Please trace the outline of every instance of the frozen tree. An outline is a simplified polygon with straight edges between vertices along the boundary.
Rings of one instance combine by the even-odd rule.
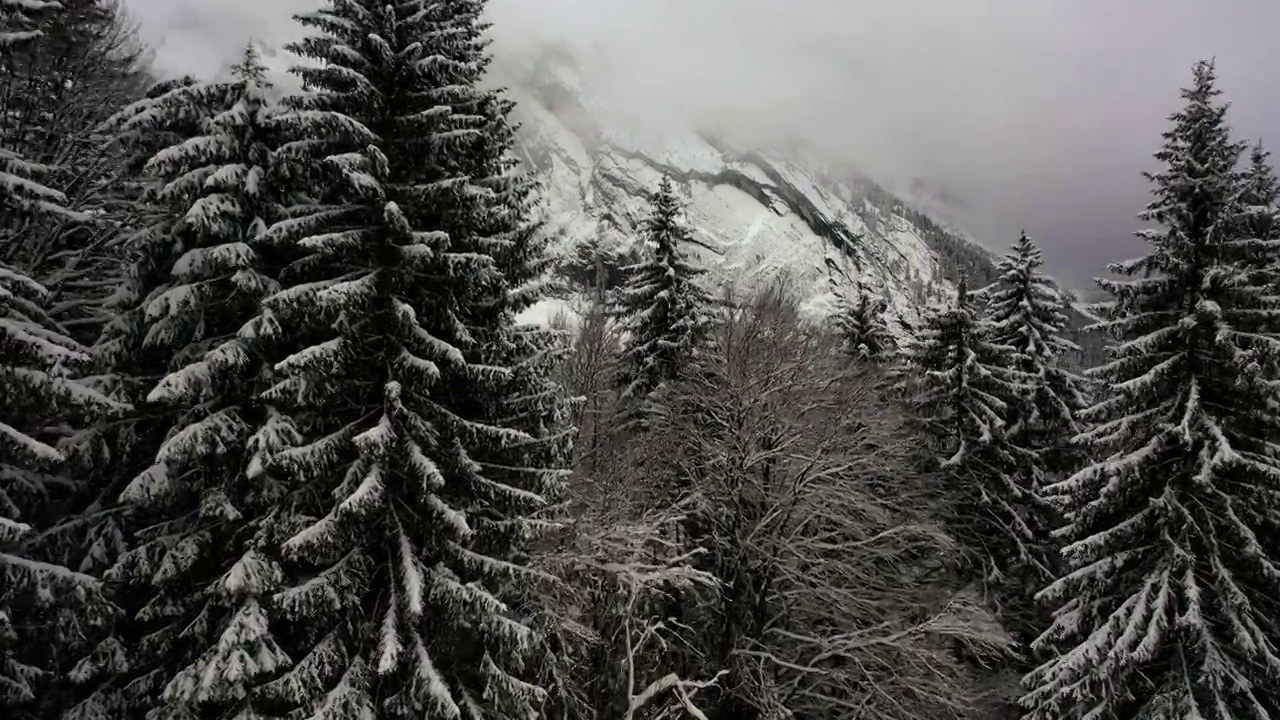
[[[697,632],[670,615],[671,595],[719,587],[715,575],[690,565],[703,553],[686,551],[676,539],[683,514],[676,508],[656,512],[635,501],[637,486],[624,489],[631,496],[616,505],[590,501],[578,510],[558,549],[540,554],[537,561],[566,581],[550,599],[552,633],[564,648],[551,674],[554,696],[550,703],[555,717],[616,717],[622,720],[660,716],[665,712],[683,712],[694,718],[704,717],[698,692],[713,687],[726,671],[721,670],[704,680],[680,675],[678,651],[696,641]]]
[[[1100,460],[1047,490],[1060,498],[1067,511],[1065,573],[1040,594],[1057,608],[1052,625],[1036,643],[1059,650],[1056,656],[1026,676],[1023,702],[1030,720],[1105,718],[1272,720],[1280,716],[1280,625],[1280,566],[1277,447],[1280,431],[1275,385],[1259,368],[1280,349],[1276,339],[1256,331],[1276,316],[1277,300],[1255,282],[1244,261],[1261,250],[1257,239],[1239,239],[1236,166],[1244,147],[1230,140],[1212,64],[1201,62],[1156,156],[1163,168],[1147,176],[1156,186],[1143,218],[1158,227],[1138,233],[1151,247],[1148,255],[1109,268],[1134,279],[1097,281],[1113,298],[1099,310],[1111,339],[1110,360],[1095,372],[1107,388],[1085,417],[1095,424],[1081,437],[1095,448]]]
[[[1256,280],[1267,285],[1272,294],[1280,295],[1280,184],[1270,163],[1270,153],[1258,142],[1252,149],[1247,170],[1242,174],[1239,201],[1242,212],[1239,233],[1241,237],[1262,242],[1246,261],[1257,274]],[[1280,324],[1271,321],[1266,332],[1280,338]],[[1280,371],[1273,371],[1274,376],[1280,375]]]
[[[625,383],[624,395],[632,397],[646,396],[664,382],[675,378],[683,366],[696,355],[699,346],[705,339],[710,318],[710,299],[697,281],[704,271],[690,263],[684,253],[684,246],[690,243],[690,235],[681,218],[682,209],[669,178],[664,177],[651,199],[651,214],[645,225],[645,240],[649,251],[641,262],[623,269],[628,275],[618,295],[616,310],[624,337],[622,377]]]
[[[5,147],[49,168],[45,182],[66,194],[66,206],[77,211],[79,217],[0,218],[0,236],[22,236],[22,243],[0,241],[0,260],[23,265],[51,291],[50,312],[79,342],[92,342],[101,326],[93,311],[118,283],[120,259],[113,254],[114,220],[106,209],[108,198],[117,192],[120,179],[127,172],[118,149],[97,132],[98,125],[118,109],[140,98],[151,79],[145,49],[137,38],[136,27],[125,15],[119,0],[59,0],[60,10],[43,18],[40,42],[25,44],[21,52],[5,55],[0,83],[0,133]]]
[[[173,369],[172,359],[187,341],[197,342],[202,338],[149,335],[148,307],[153,294],[158,297],[172,287],[171,269],[185,249],[171,242],[176,221],[186,212],[159,199],[167,180],[145,169],[157,152],[205,133],[209,119],[229,101],[213,92],[231,86],[199,84],[192,78],[157,83],[142,100],[121,109],[100,127],[123,158],[128,172],[117,188],[118,198],[102,209],[118,222],[111,252],[119,263],[113,291],[91,313],[104,324],[91,350],[95,368],[91,386],[119,401],[142,406],[151,388]],[[112,565],[130,542],[126,535],[126,514],[116,508],[121,491],[136,474],[151,465],[173,418],[156,406],[134,413],[118,422],[85,428],[72,439],[67,449],[83,478],[74,511],[80,517],[63,538],[70,564],[86,572],[99,572]]]
[[[116,411],[119,406],[75,380],[72,373],[89,361],[89,355],[47,314],[48,291],[18,267],[0,262],[0,433],[0,704],[16,713],[33,700],[35,684],[48,672],[49,648],[31,644],[58,640],[59,629],[43,626],[50,619],[58,617],[58,606],[84,600],[97,589],[95,579],[29,555],[24,546],[33,531],[28,512],[64,480],[56,475],[65,459],[58,445],[69,421]],[[40,183],[49,168],[27,160],[11,150],[0,150],[0,212],[7,218],[74,217],[64,206],[65,195]],[[57,7],[50,3],[0,1],[0,45],[7,55],[23,43],[37,42],[40,36],[29,12]]]
[[[952,478],[956,495],[952,508],[955,534],[968,546],[981,569],[980,581],[997,592],[993,598],[1004,608],[1021,636],[1031,636],[1028,604],[1035,589],[1052,576],[1048,539],[1052,526],[1052,511],[1031,486],[1033,455],[1013,442],[1006,419],[1011,408],[1028,392],[1028,376],[1016,369],[1017,350],[994,340],[991,326],[980,318],[962,278],[954,304],[930,309],[905,353],[914,373],[911,402],[918,410],[935,452],[940,453],[940,469]]]
[[[249,688],[288,666],[290,661],[269,631],[265,603],[284,578],[272,552],[284,490],[267,475],[254,472],[262,461],[257,451],[291,429],[257,400],[270,381],[270,356],[275,320],[260,310],[260,299],[276,290],[280,251],[259,241],[266,227],[280,218],[281,170],[271,158],[277,132],[273,109],[265,97],[265,69],[251,46],[227,83],[187,85],[175,92],[227,102],[206,124],[206,132],[159,151],[144,168],[159,181],[152,200],[168,214],[154,240],[167,252],[147,258],[169,276],[149,290],[133,317],[138,335],[168,374],[149,385],[145,408],[165,418],[165,435],[150,464],[126,484],[120,499],[150,521],[106,575],[132,617],[75,670],[77,682],[93,681],[94,691],[74,711],[81,716],[125,706],[150,718],[232,718],[251,711]]]
[[[43,633],[57,631],[37,619],[57,617],[57,605],[86,600],[86,592],[97,593],[94,578],[39,559],[24,551],[24,542],[31,539],[30,511],[40,505],[53,490],[66,484],[58,472],[66,459],[58,447],[58,438],[65,433],[65,419],[95,417],[119,410],[119,406],[75,380],[72,372],[89,362],[88,352],[66,336],[44,309],[48,291],[17,269],[0,264],[0,395],[5,399],[0,409],[0,703],[15,708],[34,699],[31,684],[51,668],[30,664],[25,658],[32,653],[46,658],[49,648],[19,647],[21,642],[50,638]],[[50,210],[54,192],[14,173],[23,166],[11,162],[0,174],[5,213],[32,209],[21,193],[33,193],[41,210]]]
[[[1270,163],[1270,153],[1258,142],[1252,149],[1247,169],[1241,175],[1241,184],[1239,190],[1239,202],[1242,210],[1239,233],[1242,237],[1265,242],[1249,259],[1261,279],[1272,287],[1273,291],[1280,292],[1280,184]],[[1270,329],[1273,335],[1280,335],[1280,327]]]
[[[611,324],[606,303],[601,292],[580,314],[570,347],[570,352],[557,364],[557,379],[570,395],[581,400],[575,408],[573,424],[577,429],[577,443],[580,468],[591,476],[619,449],[611,440],[608,419],[616,410],[617,393],[612,380],[616,373],[619,345],[617,334]],[[561,325],[560,318],[555,318],[552,325]]]
[[[1037,492],[1047,476],[1075,472],[1079,454],[1072,441],[1077,432],[1077,417],[1085,405],[1085,380],[1065,366],[1064,360],[1080,348],[1063,335],[1068,322],[1066,302],[1060,289],[1040,271],[1043,263],[1040,252],[1024,231],[1007,255],[998,263],[999,277],[986,293],[992,339],[996,344],[1014,348],[1014,368],[1024,375],[1029,390],[1009,408],[1006,419],[1011,440],[1033,453],[1031,488]]]
[[[281,433],[264,447],[263,472],[279,473],[295,491],[292,516],[281,523],[289,584],[270,598],[278,618],[289,626],[293,668],[261,689],[263,701],[283,704],[310,718],[531,717],[545,696],[526,666],[539,641],[524,618],[524,603],[541,575],[527,567],[522,547],[538,526],[530,517],[560,487],[559,465],[566,441],[557,389],[545,374],[554,351],[542,333],[515,325],[515,313],[537,297],[538,251],[528,218],[531,183],[513,169],[509,104],[499,93],[478,89],[488,60],[480,2],[337,0],[297,19],[314,33],[289,49],[318,63],[295,68],[308,90],[286,100],[290,139],[277,154],[311,163],[312,188],[263,237],[288,242],[307,254],[283,273],[281,290],[264,300],[297,350],[275,365],[276,382],[263,396],[297,437]]]
[[[1259,142],[1251,149],[1248,169],[1242,174],[1239,200],[1243,211],[1243,233],[1245,237],[1266,241],[1280,241],[1280,184],[1270,163],[1270,152]],[[1268,260],[1273,260],[1275,252],[1266,255]]]
[[[784,286],[777,285],[751,298],[726,296],[713,341],[686,375],[673,385],[667,412],[652,423],[633,464],[614,481],[636,495],[654,481],[675,484],[680,492],[681,535],[694,567],[713,573],[719,587],[686,591],[671,616],[691,628],[680,670],[685,677],[711,677],[727,669],[723,691],[703,702],[718,717],[840,717],[847,713],[887,719],[964,718],[974,711],[971,678],[952,651],[958,647],[988,659],[1008,646],[1008,637],[954,573],[961,549],[937,522],[939,507],[947,501],[938,486],[950,480],[916,470],[917,439],[899,405],[880,395],[880,368],[843,362],[829,335],[806,328]]]
[[[862,278],[853,279],[841,269],[838,274],[845,282],[838,281],[835,272],[829,275],[836,304],[833,320],[842,339],[842,350],[851,357],[862,361],[879,362],[895,350],[895,340],[889,329],[885,315],[888,305],[887,299],[875,293]]]

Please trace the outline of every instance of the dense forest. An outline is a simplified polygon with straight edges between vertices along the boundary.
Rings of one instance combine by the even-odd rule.
[[[885,299],[854,274],[833,274],[834,312],[821,323],[805,319],[785,278],[763,289],[707,288],[677,194],[661,182],[631,258],[577,257],[572,273],[553,272],[536,217],[537,185],[513,157],[512,102],[483,82],[490,58],[482,0],[333,0],[295,20],[309,33],[291,46],[302,90],[279,99],[252,44],[224,79],[157,80],[133,29],[111,0],[0,0],[0,717],[27,720],[717,719],[1280,720],[1280,189],[1264,148],[1232,138],[1211,63],[1198,63],[1149,174],[1153,198],[1141,215],[1148,254],[1110,266],[1089,320],[1087,353],[1076,342],[1076,301],[1045,274],[1037,245],[1024,232],[997,263],[916,215],[956,291],[906,327],[888,322]],[[586,313],[542,327],[517,321],[552,285],[568,282],[593,299]]]

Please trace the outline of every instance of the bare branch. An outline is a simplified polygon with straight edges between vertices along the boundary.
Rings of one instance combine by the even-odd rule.
[[[898,719],[968,717],[977,711],[983,690],[952,650],[957,645],[988,654],[1007,650],[1010,638],[953,580],[948,568],[959,562],[957,545],[939,527],[934,479],[917,472],[916,451],[904,414],[887,398],[875,370],[848,367],[829,337],[804,327],[781,291],[745,304],[728,303],[715,346],[692,375],[661,398],[668,408],[646,441],[656,475],[680,477],[687,490],[681,505],[690,542],[707,551],[698,563],[720,579],[720,592],[700,609],[701,647],[724,648],[707,658],[704,670],[729,669],[728,694],[759,711],[810,716],[846,715],[853,708],[867,717]]]

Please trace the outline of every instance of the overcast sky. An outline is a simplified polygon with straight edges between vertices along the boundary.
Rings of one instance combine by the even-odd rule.
[[[567,40],[605,52],[618,89],[636,105],[712,117],[769,137],[804,136],[856,161],[872,176],[893,183],[920,177],[940,184],[963,204],[962,222],[987,244],[1004,248],[1023,226],[1043,245],[1050,268],[1071,284],[1084,285],[1108,262],[1142,252],[1131,235],[1149,190],[1141,178],[1196,59],[1216,56],[1222,88],[1233,105],[1229,119],[1240,137],[1272,139],[1280,156],[1280,66],[1274,51],[1280,4],[1274,0],[710,0],[490,0],[498,52],[516,52],[531,42]],[[274,45],[295,33],[290,13],[317,6],[319,0],[125,0],[157,51],[157,62],[175,72],[212,73],[251,35]]]

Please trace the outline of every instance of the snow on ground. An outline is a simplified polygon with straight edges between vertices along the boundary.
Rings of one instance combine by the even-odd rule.
[[[691,131],[674,123],[657,126],[646,126],[640,123],[631,124],[622,119],[618,124],[611,124],[603,129],[603,137],[606,142],[620,149],[642,154],[661,165],[667,165],[702,173],[715,173],[724,169],[725,163],[720,152]]]
[[[826,273],[823,257],[830,244],[818,235],[797,215],[790,213],[780,216],[763,206],[746,192],[728,185],[708,186],[700,183],[694,185],[687,213],[698,238],[719,250],[718,256],[703,252],[701,258],[710,271],[709,280],[719,287],[735,282],[758,286],[786,277],[807,298],[826,291]]]
[[[826,218],[830,220],[835,218],[838,213],[826,193],[822,191],[816,186],[812,177],[804,170],[793,165],[789,161],[777,156],[766,155],[765,157],[785,182],[805,197]]]
[[[730,162],[727,166],[743,174],[750,179],[763,186],[770,186],[774,183],[761,168],[754,163],[746,162]]]

